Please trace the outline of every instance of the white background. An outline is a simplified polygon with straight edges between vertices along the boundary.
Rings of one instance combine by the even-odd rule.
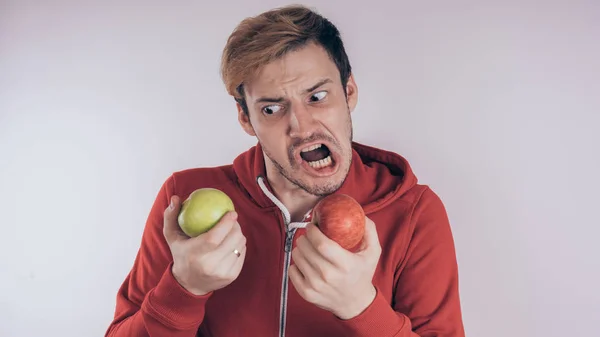
[[[423,2],[371,1],[308,2],[337,24],[343,35],[359,88],[359,103],[354,115],[356,140],[399,152],[409,160],[421,182],[431,185],[447,205],[457,245],[464,319],[468,337],[535,336],[600,336],[600,301],[600,221],[598,217],[600,182],[600,1],[434,1]],[[116,292],[133,263],[147,214],[161,184],[171,172],[189,167],[225,164],[256,142],[239,129],[233,100],[227,95],[219,76],[219,60],[226,38],[241,19],[287,3],[281,1],[38,1],[0,1],[0,302],[0,336],[102,336],[113,316]]]

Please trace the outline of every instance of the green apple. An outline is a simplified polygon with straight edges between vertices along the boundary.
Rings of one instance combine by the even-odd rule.
[[[200,188],[191,193],[183,203],[178,218],[178,223],[185,234],[191,237],[195,237],[209,230],[216,225],[223,215],[230,211],[234,211],[234,205],[229,196],[220,190],[213,188]]]

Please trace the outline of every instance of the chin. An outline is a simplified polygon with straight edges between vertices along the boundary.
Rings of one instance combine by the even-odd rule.
[[[321,196],[325,196],[333,193],[340,188],[346,179],[349,167],[346,165],[339,165],[335,174],[323,177],[316,177],[312,174],[306,174],[303,169],[300,169],[301,172],[297,172],[300,176],[294,183],[312,195]]]

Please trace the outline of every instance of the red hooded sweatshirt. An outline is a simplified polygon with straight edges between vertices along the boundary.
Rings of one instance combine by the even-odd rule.
[[[442,202],[430,188],[419,184],[407,161],[397,154],[353,142],[353,157],[348,177],[337,193],[352,195],[363,207],[366,214],[376,224],[382,252],[373,280],[377,293],[373,302],[360,315],[348,320],[343,320],[303,299],[296,291],[287,274],[292,248],[306,223],[291,223],[289,213],[273,194],[266,178],[263,154],[259,144],[238,156],[231,165],[212,168],[196,168],[175,173],[168,178],[161,188],[150,212],[143,234],[140,248],[132,268],[118,292],[114,319],[106,332],[106,336],[119,337],[147,336],[156,337],[213,337],[253,336],[262,337],[330,337],[334,336],[379,337],[463,337],[464,333],[460,306],[457,264],[451,228]],[[247,255],[242,271],[236,280],[224,288],[202,296],[193,295],[180,286],[171,273],[172,257],[163,235],[163,213],[172,195],[178,195],[184,200],[192,191],[205,187],[217,188],[228,194],[234,202],[242,231],[247,238]]]

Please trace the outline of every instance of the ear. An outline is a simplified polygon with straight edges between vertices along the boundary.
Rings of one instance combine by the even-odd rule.
[[[252,126],[249,116],[244,110],[240,104],[236,102],[236,106],[238,111],[238,120],[243,129],[248,135],[252,136],[256,136],[256,134]]]
[[[353,112],[357,104],[358,98],[358,90],[353,74],[351,74],[348,79],[348,81],[346,85],[347,101],[350,112]]]

